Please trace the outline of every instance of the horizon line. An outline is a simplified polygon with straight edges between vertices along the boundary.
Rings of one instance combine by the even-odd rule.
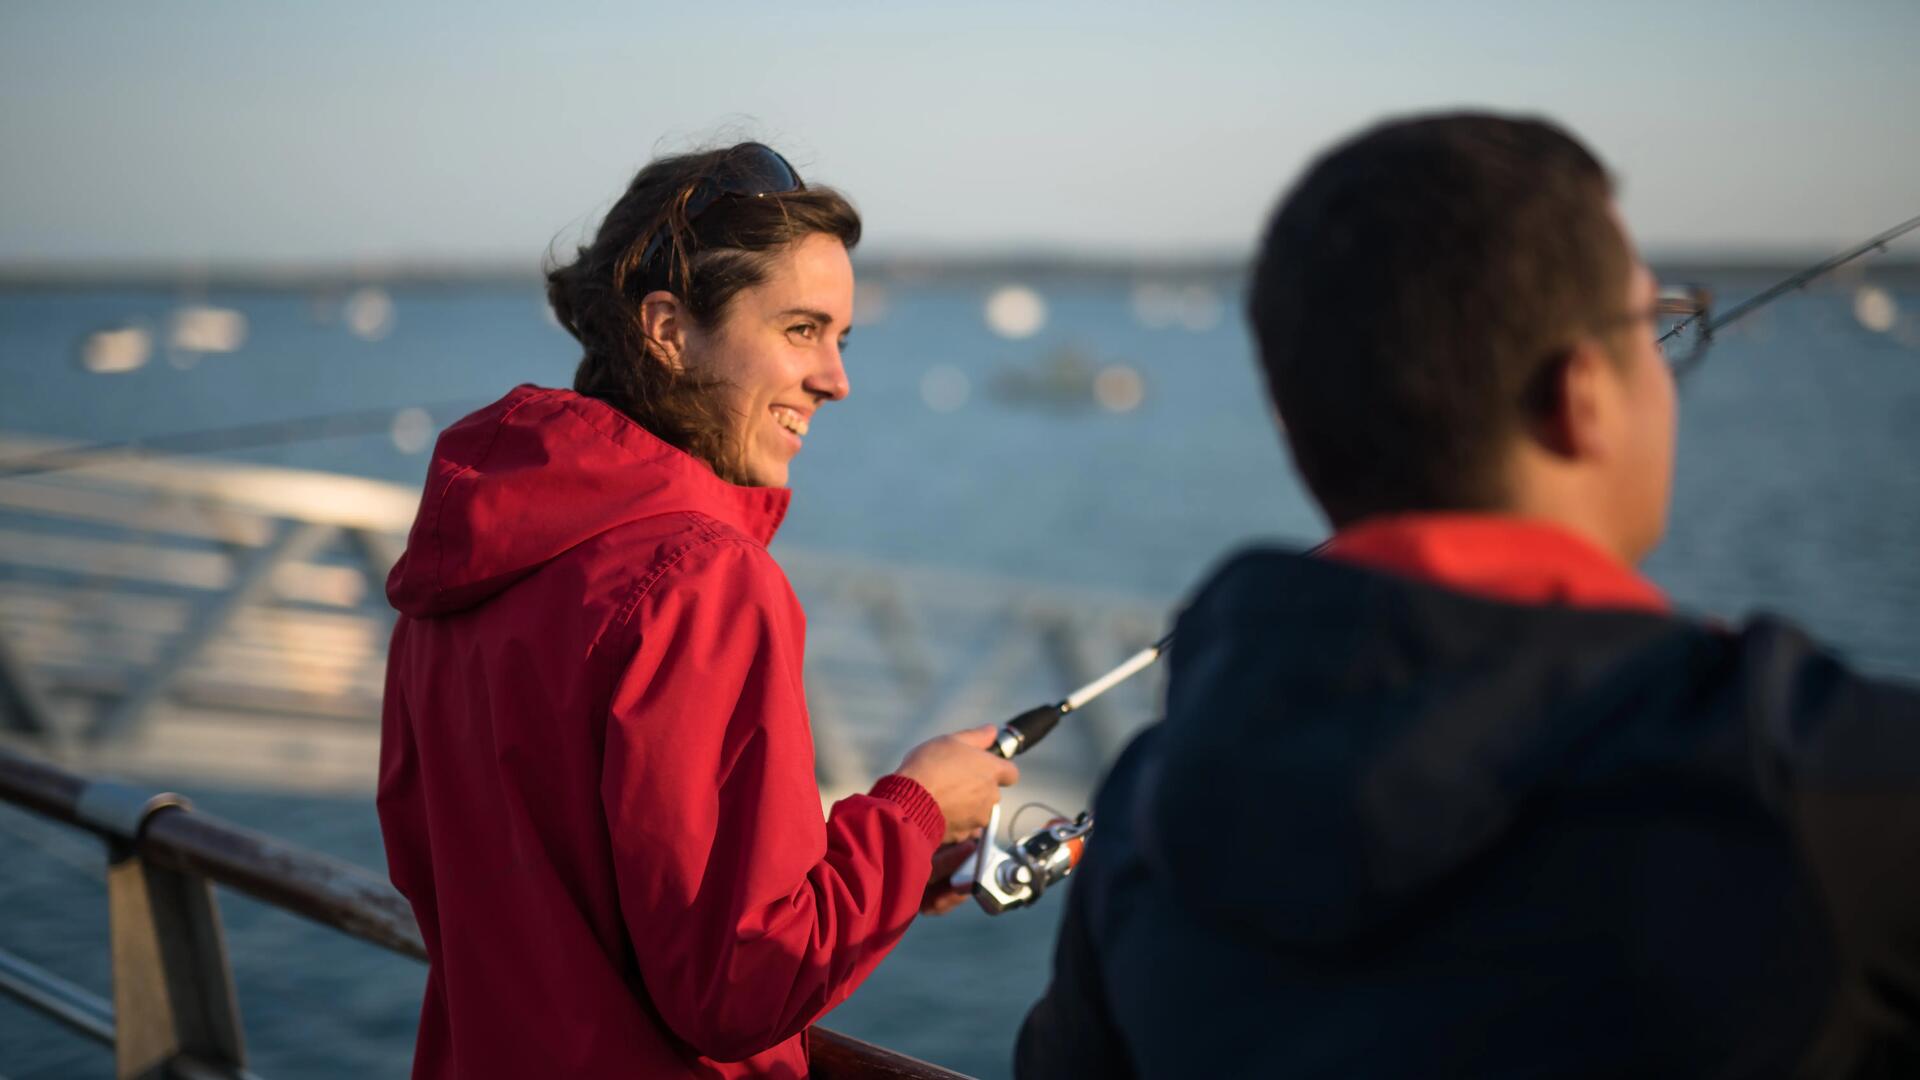
[[[151,284],[244,287],[346,286],[391,282],[413,284],[539,282],[545,260],[487,256],[417,255],[370,258],[252,258],[112,257],[0,258],[0,288]],[[1238,277],[1248,271],[1252,253],[1212,251],[1124,253],[1012,248],[994,251],[927,248],[919,251],[890,250],[853,254],[858,273],[911,278],[1022,274],[1100,276]],[[1752,245],[1709,248],[1679,246],[1642,252],[1652,266],[1741,270],[1796,270],[1830,256],[1833,250],[1802,245]],[[1920,269],[1920,252],[1883,256],[1870,265],[1897,270]]]

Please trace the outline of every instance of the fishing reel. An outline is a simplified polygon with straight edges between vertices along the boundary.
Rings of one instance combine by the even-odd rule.
[[[1035,903],[1049,887],[1070,875],[1080,859],[1094,824],[1091,814],[1084,811],[1072,820],[1058,815],[1039,830],[1002,846],[999,842],[1001,807],[995,804],[974,859],[950,878],[953,889],[969,891],[990,916]],[[1028,750],[1048,734],[1061,719],[1152,664],[1170,647],[1171,633],[1061,701],[1028,710],[1002,726],[990,751],[1008,760]]]
[[[957,872],[952,880],[955,888],[970,888],[975,899],[989,915],[1036,903],[1049,887],[1070,875],[1079,861],[1094,825],[1091,814],[1083,811],[1074,820],[1056,816],[1040,829],[1003,846],[996,841],[1002,808],[996,804],[974,860]]]

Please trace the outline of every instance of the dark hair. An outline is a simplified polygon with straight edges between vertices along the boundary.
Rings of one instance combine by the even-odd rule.
[[[701,182],[716,175],[729,157],[751,143],[735,147],[659,158],[642,168],[607,214],[590,244],[580,247],[573,262],[547,269],[548,299],[560,324],[581,343],[584,351],[572,384],[576,392],[606,401],[663,440],[707,462],[724,479],[745,483],[729,421],[712,383],[660,361],[640,322],[640,301],[653,290],[673,291],[699,326],[715,325],[734,296],[765,281],[777,256],[814,233],[834,236],[851,250],[861,237],[861,220],[852,205],[836,191],[820,187],[758,197],[721,197],[688,222],[686,205]],[[654,258],[643,266],[643,255],[656,233],[667,237]]]
[[[1504,449],[1522,425],[1547,373],[1583,332],[1599,332],[1620,313],[1630,253],[1610,210],[1612,183],[1600,162],[1570,134],[1543,120],[1458,113],[1385,122],[1330,150],[1294,185],[1272,218],[1256,263],[1248,304],[1265,376],[1299,471],[1336,527],[1381,512],[1498,509],[1506,497],[1500,474]]]

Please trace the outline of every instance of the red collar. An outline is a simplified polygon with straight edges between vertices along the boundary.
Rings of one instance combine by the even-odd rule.
[[[1657,587],[1615,557],[1563,527],[1540,520],[1490,514],[1452,513],[1417,513],[1369,518],[1342,530],[1321,549],[1320,555],[1342,562],[1407,577],[1468,594],[1510,603],[1567,605],[1577,607],[1668,612],[1670,603]]]

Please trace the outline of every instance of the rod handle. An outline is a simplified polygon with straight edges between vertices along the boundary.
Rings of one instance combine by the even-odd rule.
[[[1001,757],[1010,758],[1030,748],[1049,733],[1065,714],[1065,710],[1057,703],[1032,708],[1009,721],[1001,729],[993,748]]]

